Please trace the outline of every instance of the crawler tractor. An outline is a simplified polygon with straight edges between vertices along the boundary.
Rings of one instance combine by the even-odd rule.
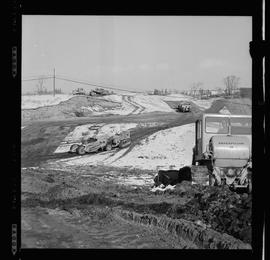
[[[180,104],[177,106],[177,111],[180,112],[190,112],[191,108],[191,107],[190,103],[185,102]]]
[[[72,153],[76,153],[80,155],[82,155],[86,153],[92,153],[102,151],[109,151],[114,148],[119,147],[120,149],[129,146],[131,142],[130,137],[130,131],[124,131],[119,133],[112,136],[107,135],[103,135],[99,136],[98,135],[91,137],[85,137],[83,138],[81,143],[73,144],[70,148],[69,152]]]
[[[251,141],[251,116],[245,115],[233,115],[211,114],[203,114],[202,118],[196,121],[195,128],[195,146],[193,149],[193,154],[191,172],[193,181],[199,183],[209,183],[209,185],[229,185],[231,189],[235,190],[241,188],[247,189],[250,193],[252,189],[252,180],[251,176],[252,172]]]

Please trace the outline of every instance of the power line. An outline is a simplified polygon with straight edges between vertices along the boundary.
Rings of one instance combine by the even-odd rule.
[[[81,81],[73,80],[65,78],[55,76],[57,77],[54,78],[62,80],[76,83],[86,85],[98,87],[110,89],[125,91],[129,92],[140,93],[139,91],[133,91],[119,88],[111,87],[107,87],[103,85],[101,85],[90,83],[85,82]],[[141,93],[143,93],[142,91]]]
[[[57,79],[66,81],[71,82],[77,83],[79,84],[92,86],[97,87],[108,89],[110,89],[124,91],[135,93],[144,93],[141,91],[134,91],[120,88],[104,86],[104,85],[92,83],[86,82],[84,81],[71,79],[66,77],[53,75],[54,76],[42,77],[43,76],[30,79],[22,79],[22,81],[33,81],[43,79]]]
[[[51,76],[49,77],[41,77],[30,79],[22,79],[22,81],[31,81],[43,79],[49,79],[54,77]]]

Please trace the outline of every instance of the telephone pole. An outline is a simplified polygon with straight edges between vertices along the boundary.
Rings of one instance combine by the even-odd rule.
[[[55,96],[55,69],[54,67],[53,81],[53,96]]]

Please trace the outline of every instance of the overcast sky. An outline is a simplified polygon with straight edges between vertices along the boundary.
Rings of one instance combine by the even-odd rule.
[[[203,88],[210,88],[223,87],[223,78],[230,74],[240,77],[240,87],[251,87],[251,58],[249,54],[249,43],[252,39],[252,17],[194,16],[59,16],[23,15],[22,20],[22,79],[27,78],[52,74],[54,67],[57,75],[64,76],[71,79],[82,80],[94,83],[120,87],[132,90],[146,90],[167,88],[183,90],[189,88],[192,83],[203,82]],[[63,90],[74,87],[65,82],[56,82]],[[22,86],[25,88],[31,84],[24,82]],[[85,87],[81,85],[75,87]]]

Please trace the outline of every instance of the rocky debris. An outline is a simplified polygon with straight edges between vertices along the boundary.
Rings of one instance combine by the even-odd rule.
[[[180,196],[186,196],[192,198],[184,205],[176,205],[169,210],[168,215],[175,218],[183,218],[195,221],[196,220],[201,220],[210,225],[214,229],[220,232],[225,232],[247,243],[251,243],[252,198],[251,195],[246,193],[240,194],[233,192],[226,186],[222,187],[216,187],[195,185],[191,185],[186,182],[182,182],[184,183],[176,185],[175,189],[170,191],[170,193],[178,194]]]
[[[201,186],[203,185],[193,184],[189,181],[183,181],[174,186],[168,185],[158,189],[154,192],[150,191],[148,187],[128,187],[121,185],[113,185],[111,182],[107,183],[98,182],[97,171],[87,180],[83,177],[56,170],[30,169],[22,170],[22,207],[35,207],[39,206],[52,209],[59,208],[62,210],[67,210],[76,208],[80,210],[90,205],[99,205],[113,207],[117,207],[140,214],[152,214],[158,218],[163,215],[172,220],[187,221],[198,229],[206,230],[210,229],[221,234],[225,233],[230,237],[241,240],[246,243],[251,243],[251,195],[232,192],[227,186],[221,187]],[[199,237],[204,235],[207,240],[209,235],[205,234],[200,231],[198,235],[193,235]],[[205,243],[212,243],[211,236]],[[220,248],[216,245],[212,245],[213,248]],[[207,244],[202,246],[207,249]],[[187,232],[198,232],[192,231],[184,231]],[[186,230],[184,225],[182,229]],[[187,228],[191,230],[194,228]]]

